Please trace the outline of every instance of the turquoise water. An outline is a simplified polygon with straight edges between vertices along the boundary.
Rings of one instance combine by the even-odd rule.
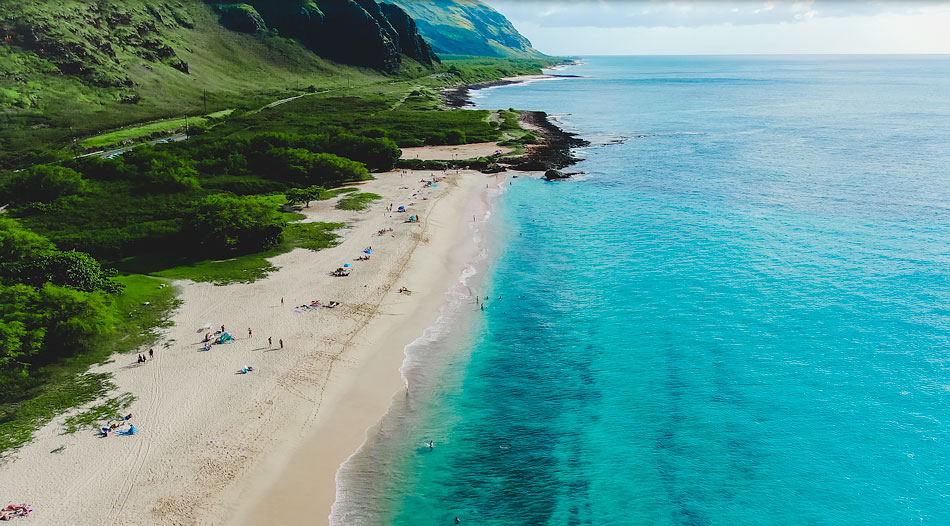
[[[519,177],[498,200],[486,237],[491,264],[480,280],[469,283],[473,293],[491,298],[484,313],[462,294],[442,330],[408,351],[417,365],[407,368],[410,390],[341,475],[347,488],[334,516],[344,523],[417,525],[462,524],[649,524],[653,525],[950,524],[950,58],[833,57],[829,58],[600,57],[568,71],[587,78],[540,82],[479,92],[479,107],[544,109],[594,144],[580,152],[584,177],[557,184]]]

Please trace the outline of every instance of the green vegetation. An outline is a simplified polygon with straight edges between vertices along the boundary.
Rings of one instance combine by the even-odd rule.
[[[368,207],[371,202],[377,200],[382,199],[380,195],[372,193],[354,193],[354,194],[341,198],[337,203],[336,207],[339,209],[356,211],[363,210]]]

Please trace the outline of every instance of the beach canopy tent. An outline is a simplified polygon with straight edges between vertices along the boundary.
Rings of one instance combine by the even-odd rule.
[[[228,333],[224,333],[218,338],[217,343],[221,344],[233,341],[234,340],[232,336]]]
[[[363,252],[367,254],[372,254],[372,250],[370,249],[365,249]]]
[[[351,266],[351,264],[349,263],[347,263],[342,266],[345,268],[347,268]]]

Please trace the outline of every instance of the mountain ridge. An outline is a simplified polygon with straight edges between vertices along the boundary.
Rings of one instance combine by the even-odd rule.
[[[522,35],[504,15],[479,0],[388,0],[401,7],[415,19],[420,32],[430,43],[436,53],[447,55],[464,55],[515,58],[538,58],[547,56],[533,48],[529,40]]]

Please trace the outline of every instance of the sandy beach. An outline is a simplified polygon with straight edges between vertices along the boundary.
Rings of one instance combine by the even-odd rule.
[[[335,209],[335,199],[316,203],[302,210],[308,221],[346,222],[340,245],[317,253],[299,249],[271,260],[280,270],[255,283],[218,286],[204,283],[176,282],[182,303],[155,347],[155,360],[137,365],[134,353],[119,355],[90,372],[112,372],[119,393],[130,392],[138,398],[130,408],[138,435],[99,438],[93,428],[62,436],[64,415],[43,428],[31,443],[5,458],[0,468],[0,499],[27,503],[35,509],[30,524],[199,524],[326,523],[334,498],[337,467],[363,443],[366,431],[386,412],[393,395],[405,387],[399,372],[405,347],[435,321],[447,293],[474,252],[472,221],[483,221],[488,203],[506,176],[466,171],[448,173],[417,171],[380,174],[359,188],[384,197],[359,213]],[[225,326],[237,341],[204,351],[201,342],[207,324],[214,328]],[[301,309],[312,300],[342,303],[336,308]],[[352,275],[334,278],[329,272],[350,262]],[[388,212],[389,204],[407,206],[408,213]],[[356,260],[368,246],[373,250],[370,261]],[[446,177],[429,188],[419,181]],[[407,223],[408,215],[421,215],[421,223]],[[248,364],[254,372],[238,374]],[[397,292],[404,286],[411,294]]]
[[[441,160],[464,160],[490,156],[500,152],[506,154],[513,152],[514,148],[500,145],[494,142],[486,142],[484,143],[473,143],[458,145],[430,146],[402,148],[402,159]]]

